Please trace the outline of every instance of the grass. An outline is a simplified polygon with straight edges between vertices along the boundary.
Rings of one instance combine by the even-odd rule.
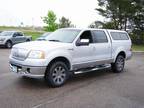
[[[25,36],[26,35],[32,36],[32,40],[34,40],[39,37],[39,36],[43,34],[43,32],[36,32],[30,31],[28,32],[24,32]]]
[[[144,51],[144,45],[133,45],[132,47],[133,51]]]

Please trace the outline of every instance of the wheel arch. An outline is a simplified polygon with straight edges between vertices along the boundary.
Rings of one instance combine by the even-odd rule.
[[[124,51],[120,51],[122,52],[119,52],[117,56],[120,55],[122,55],[125,59],[126,57],[126,53]]]
[[[27,38],[26,41],[27,42],[31,41],[31,39]]]
[[[126,58],[126,52],[124,51],[119,51],[116,55],[116,56],[114,60],[115,61],[118,56],[121,55],[125,58]]]
[[[9,41],[12,45],[12,47],[14,43],[13,43],[11,39],[8,39],[6,40],[4,45],[5,45],[6,48],[7,46],[7,44]]]
[[[7,41],[6,39],[5,45],[7,42],[11,42],[13,44],[12,40],[8,39]]]
[[[65,63],[68,67],[69,71],[71,68],[71,64],[68,58],[67,58],[63,56],[59,56],[54,58],[48,63],[46,71],[48,70],[53,63],[57,61],[61,61]]]

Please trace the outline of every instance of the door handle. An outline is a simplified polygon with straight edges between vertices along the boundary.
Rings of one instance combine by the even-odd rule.
[[[73,51],[75,49],[72,48],[67,49]]]

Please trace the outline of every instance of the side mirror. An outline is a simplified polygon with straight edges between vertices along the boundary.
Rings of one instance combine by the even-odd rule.
[[[81,39],[80,42],[77,43],[77,46],[84,46],[89,45],[89,39]]]

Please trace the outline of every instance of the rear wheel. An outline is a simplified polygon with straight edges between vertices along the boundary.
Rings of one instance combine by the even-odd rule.
[[[45,76],[45,80],[49,85],[53,87],[57,87],[61,86],[65,83],[68,78],[68,70],[69,70],[66,64],[60,61],[58,61],[54,63],[47,69]]]
[[[28,40],[27,38],[26,42],[30,42],[29,38]]]
[[[112,62],[111,67],[113,71],[113,72],[118,73],[122,72],[124,68],[125,63],[125,59],[124,56],[120,55],[118,55],[116,59],[115,63],[113,63]]]
[[[12,48],[12,42],[11,41],[7,41],[5,45],[7,49],[8,48]]]

